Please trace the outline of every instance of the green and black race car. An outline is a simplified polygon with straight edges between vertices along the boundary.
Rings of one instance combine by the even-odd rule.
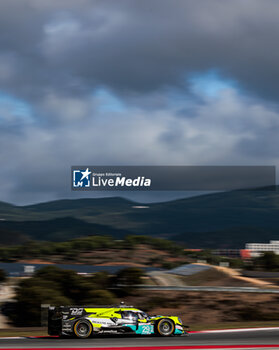
[[[182,322],[180,318],[175,316],[151,316],[140,310],[131,306],[126,306],[122,303],[117,306],[90,306],[86,307],[76,306],[71,306],[49,307],[48,316],[48,331],[49,335],[74,335],[80,338],[87,338],[92,335],[99,334],[119,334],[156,335],[164,336],[179,335],[187,335]]]

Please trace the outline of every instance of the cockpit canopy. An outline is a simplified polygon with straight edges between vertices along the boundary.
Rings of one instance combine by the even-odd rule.
[[[121,314],[122,318],[124,319],[136,321],[139,319],[140,320],[148,319],[150,318],[148,314],[142,311],[131,311],[127,310],[129,311],[122,311]]]
[[[148,320],[150,317],[148,314],[142,311],[137,313],[138,314],[138,318],[141,320],[146,319]]]
[[[125,319],[135,321],[138,319],[138,315],[134,312],[130,311],[122,311],[121,315],[123,319]]]

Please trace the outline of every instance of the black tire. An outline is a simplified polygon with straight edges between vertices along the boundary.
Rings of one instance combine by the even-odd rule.
[[[159,320],[156,326],[156,333],[161,336],[170,336],[174,333],[175,327],[173,321],[169,319],[163,319]]]
[[[92,325],[88,320],[82,319],[76,322],[74,326],[74,334],[79,338],[83,338],[83,339],[87,338],[91,335],[92,331],[93,330]]]

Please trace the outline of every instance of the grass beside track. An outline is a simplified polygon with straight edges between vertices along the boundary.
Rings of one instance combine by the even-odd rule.
[[[234,322],[226,323],[206,324],[199,323],[201,324],[195,324],[190,327],[190,331],[210,330],[227,329],[239,328],[268,327],[279,327],[279,321],[277,322],[271,321],[273,322],[267,321],[262,322],[256,321],[258,322]],[[37,327],[27,327],[25,328],[20,328],[0,329],[0,337],[15,337],[20,336],[24,337],[35,336],[47,336],[47,328]]]

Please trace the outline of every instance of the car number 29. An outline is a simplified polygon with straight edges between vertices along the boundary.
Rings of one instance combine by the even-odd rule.
[[[142,334],[151,334],[152,332],[152,326],[150,325],[143,325],[142,330]]]

